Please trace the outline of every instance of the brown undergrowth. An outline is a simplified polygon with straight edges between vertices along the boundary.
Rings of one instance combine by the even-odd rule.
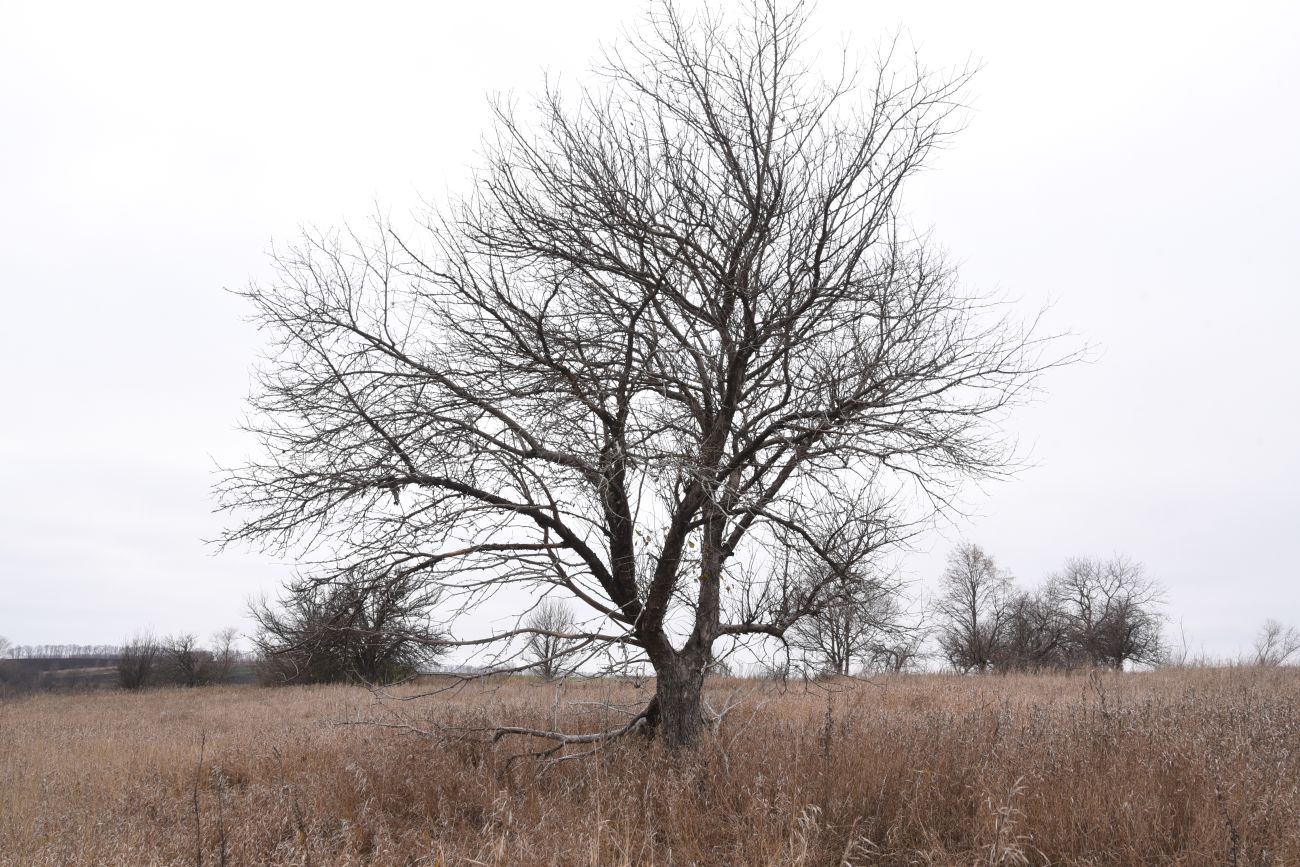
[[[0,702],[0,864],[46,865],[263,864],[334,865],[841,865],[908,864],[1251,865],[1300,864],[1300,670],[1239,669],[1003,677],[907,676],[862,683],[787,686],[720,680],[710,686],[713,706],[739,702],[694,757],[670,757],[638,738],[625,738],[584,759],[554,765],[506,759],[527,745],[512,737],[493,747],[472,731],[492,723],[593,732],[622,722],[610,704],[644,702],[644,690],[605,681],[548,685],[520,678],[481,684],[413,702],[382,702],[358,687],[262,689],[247,687],[37,696]],[[395,721],[442,734],[433,738],[400,729],[338,724],[361,719]]]

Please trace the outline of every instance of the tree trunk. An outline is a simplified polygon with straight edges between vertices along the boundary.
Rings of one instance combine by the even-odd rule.
[[[685,657],[680,657],[656,667],[656,692],[653,706],[647,720],[653,732],[669,749],[674,751],[694,745],[704,727],[703,702],[704,665]]]

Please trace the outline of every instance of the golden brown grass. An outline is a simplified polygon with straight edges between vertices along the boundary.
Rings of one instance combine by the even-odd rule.
[[[691,760],[674,759],[636,738],[616,743],[590,758],[550,766],[505,760],[523,744],[428,738],[399,730],[334,724],[342,720],[402,718],[419,727],[522,723],[591,731],[618,719],[599,703],[643,701],[634,687],[601,682],[552,686],[516,679],[392,707],[359,688],[222,689],[37,696],[0,703],[0,863],[25,865],[280,864],[340,865],[925,864],[1300,864],[1300,670],[1240,670],[970,678],[930,674],[824,688],[721,681],[712,686],[715,707],[732,694],[744,700]]]

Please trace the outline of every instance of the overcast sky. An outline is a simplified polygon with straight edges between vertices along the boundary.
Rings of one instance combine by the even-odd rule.
[[[399,220],[417,202],[463,188],[487,121],[486,94],[536,91],[544,70],[578,78],[600,44],[637,22],[642,2],[316,3],[6,3],[0,9],[0,354],[4,388],[0,434],[0,633],[15,643],[115,643],[140,627],[205,634],[242,620],[247,597],[273,589],[286,568],[253,553],[215,553],[204,541],[221,532],[210,492],[214,462],[236,462],[250,445],[236,430],[259,342],[239,301],[223,290],[267,274],[271,242],[293,240],[298,226],[363,221],[377,203]],[[1168,588],[1168,610],[1195,650],[1235,655],[1267,616],[1300,625],[1300,395],[1297,324],[1300,320],[1300,7],[1294,4],[820,2],[814,21],[821,43],[869,49],[900,27],[933,68],[979,62],[969,127],[907,194],[908,213],[947,247],[970,285],[1020,298],[1027,316],[1051,302],[1050,322],[1095,346],[1093,362],[1051,374],[1039,402],[1015,415],[1009,429],[1034,465],[1015,480],[968,492],[969,516],[933,532],[902,565],[914,579],[932,581],[954,541],[977,541],[1026,584],[1035,584],[1072,554],[1132,556]]]

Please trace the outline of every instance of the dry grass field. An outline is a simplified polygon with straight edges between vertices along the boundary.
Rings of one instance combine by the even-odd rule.
[[[379,702],[363,688],[226,688],[44,695],[0,701],[0,863],[11,865],[297,864],[302,865],[825,865],[926,864],[1251,865],[1300,863],[1300,670],[1235,670],[967,678],[929,674],[828,687],[719,681],[711,689],[714,707],[739,701],[706,746],[687,760],[665,755],[637,738],[611,744],[591,757],[552,765],[507,759],[526,745],[510,738],[493,748],[472,730],[495,722],[595,730],[618,721],[607,703],[639,703],[645,697],[632,685],[592,682],[556,687],[522,679],[485,683],[417,702]],[[395,721],[443,733],[434,738],[402,729],[339,724],[359,719]]]

